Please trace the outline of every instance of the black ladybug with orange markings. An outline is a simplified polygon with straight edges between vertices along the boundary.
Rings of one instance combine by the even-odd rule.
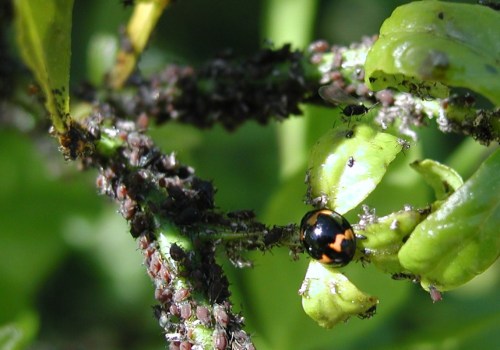
[[[300,230],[300,239],[307,253],[313,258],[324,264],[339,267],[347,265],[353,259],[356,248],[356,237],[352,228],[348,221],[340,214],[332,210],[326,208],[307,212],[301,221]]]

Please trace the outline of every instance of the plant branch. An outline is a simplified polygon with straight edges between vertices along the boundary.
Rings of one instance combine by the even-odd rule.
[[[230,260],[240,267],[249,265],[241,257],[241,253],[250,249],[267,250],[278,244],[287,245],[295,252],[300,251],[296,225],[268,227],[257,221],[251,211],[224,213],[217,210],[214,204],[215,189],[211,182],[198,178],[191,167],[181,164],[173,154],[164,154],[156,147],[151,139],[139,131],[136,123],[122,120],[110,115],[106,117],[102,109],[97,108],[93,114],[85,120],[83,127],[96,141],[95,152],[82,159],[82,166],[98,168],[97,186],[100,192],[114,199],[120,205],[120,212],[129,223],[132,236],[138,238],[139,246],[143,253],[147,270],[155,285],[155,297],[160,304],[155,309],[155,313],[168,341],[174,346],[188,343],[206,348],[224,349],[228,346],[244,349],[252,349],[250,337],[243,331],[244,319],[233,311],[229,298],[228,282],[220,266],[215,259],[215,252],[218,245],[223,247]]]
[[[143,51],[158,20],[165,9],[171,0],[149,0],[147,1],[139,1],[135,4],[133,13],[123,35],[122,46],[117,55],[116,63],[109,76],[109,85],[115,89],[121,88],[132,72],[135,69],[138,58]]]
[[[374,121],[384,129],[395,126],[395,132],[414,139],[418,136],[413,128],[426,125],[426,118],[438,118],[438,123],[442,132],[452,132],[470,135],[483,144],[500,141],[498,109],[490,110],[476,109],[474,98],[469,95],[452,96],[443,100],[439,99],[428,101],[411,94],[385,90],[374,92],[369,90],[365,84],[363,66],[366,55],[376,38],[364,38],[362,42],[353,44],[348,47],[336,46],[331,47],[324,41],[313,42],[306,51],[293,50],[289,44],[276,49],[265,48],[246,59],[236,59],[233,54],[227,52],[208,62],[198,69],[187,66],[170,65],[148,78],[136,75],[130,79],[126,88],[120,91],[95,90],[88,86],[81,88],[79,97],[95,103],[106,102],[116,116],[125,119],[133,119],[142,113],[157,124],[175,121],[204,129],[219,124],[232,131],[251,119],[264,125],[273,120],[281,120],[301,113],[300,104],[310,103],[333,107],[364,103],[377,111]],[[342,100],[330,99],[331,105],[319,97],[318,89],[329,83],[339,94],[347,97]]]

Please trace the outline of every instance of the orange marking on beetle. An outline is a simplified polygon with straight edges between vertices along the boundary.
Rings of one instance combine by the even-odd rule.
[[[329,216],[332,212],[331,210],[327,209],[320,209],[322,210],[318,210],[317,212],[318,216],[320,214],[328,215]]]
[[[329,247],[340,254],[342,251],[342,247],[341,245],[344,240],[350,240],[353,238],[353,234],[352,230],[349,229],[344,232],[344,234],[337,234],[335,237],[335,241],[332,243],[328,244]]]
[[[334,260],[332,259],[325,254],[322,254],[321,258],[318,261],[321,263],[328,264],[332,262]]]
[[[323,215],[330,216],[331,214],[331,210],[327,209],[322,209],[315,212],[308,218],[307,223],[308,225],[313,226],[316,224],[319,215]]]
[[[352,240],[356,237],[355,236],[354,233],[352,229],[346,229],[344,233],[344,235],[345,235],[347,239]]]
[[[315,222],[316,223],[319,212],[315,212],[306,220],[308,221],[306,221],[309,226],[314,226]]]

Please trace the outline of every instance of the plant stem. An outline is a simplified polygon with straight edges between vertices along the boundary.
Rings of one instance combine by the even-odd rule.
[[[273,43],[280,45],[283,43],[290,43],[298,47],[304,47],[310,42],[314,19],[317,5],[317,1],[311,0],[296,0],[290,1],[276,0],[272,0],[267,2],[264,15],[265,19],[265,23],[263,36],[270,39]],[[306,137],[307,125],[307,109],[305,109],[304,118],[297,118],[289,120],[278,127],[277,132],[278,141],[280,156],[281,177],[284,179],[295,174],[298,170],[302,169],[307,157]]]
[[[126,29],[123,40],[122,46],[118,53],[116,63],[113,69],[110,73],[109,84],[112,88],[116,89],[121,88],[135,68],[138,58],[143,51],[161,15],[166,7],[170,2],[170,0],[150,0],[148,1],[136,1],[133,12]]]

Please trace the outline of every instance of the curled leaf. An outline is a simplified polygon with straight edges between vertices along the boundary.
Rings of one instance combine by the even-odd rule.
[[[341,273],[338,270],[329,268],[322,264],[316,261],[311,261],[308,268],[306,275],[299,293],[302,297],[302,304],[305,312],[322,327],[330,328],[341,322],[345,321],[353,316],[358,316],[362,318],[370,318],[374,313],[379,300],[362,292]]]
[[[484,95],[496,105],[500,105],[500,42],[499,38],[500,28],[500,13],[484,6],[436,1],[417,1],[398,7],[382,25],[379,38],[368,54],[365,65],[366,81],[371,89],[378,90],[390,87],[424,96],[445,97],[449,94],[446,86],[465,87]]]
[[[409,209],[399,211],[383,217],[378,218],[376,222],[363,225],[357,225],[356,229],[356,233],[366,238],[358,240],[358,247],[367,254],[363,258],[369,261],[382,271],[393,274],[406,273],[411,274],[403,268],[399,262],[398,253],[400,249],[418,224],[425,219],[427,212],[420,210]]]
[[[309,169],[309,179],[310,195],[314,198],[325,197],[327,206],[342,214],[355,207],[373,191],[387,170],[388,166],[402,149],[397,137],[387,133],[380,132],[370,126],[362,124],[352,129],[340,127],[329,130],[314,146],[310,156]]]
[[[463,185],[463,181],[460,175],[453,169],[434,160],[426,159],[421,161],[416,161],[410,164],[410,166],[424,176],[424,178],[428,183],[434,189],[436,197],[439,201],[447,197],[461,186]]]
[[[424,289],[434,288],[440,291],[450,290],[463,284],[484,271],[497,260],[500,254],[500,236],[499,232],[500,214],[500,150],[490,156],[470,179],[450,196],[446,200],[439,208],[418,225],[398,254],[401,265],[406,269],[419,276]]]

